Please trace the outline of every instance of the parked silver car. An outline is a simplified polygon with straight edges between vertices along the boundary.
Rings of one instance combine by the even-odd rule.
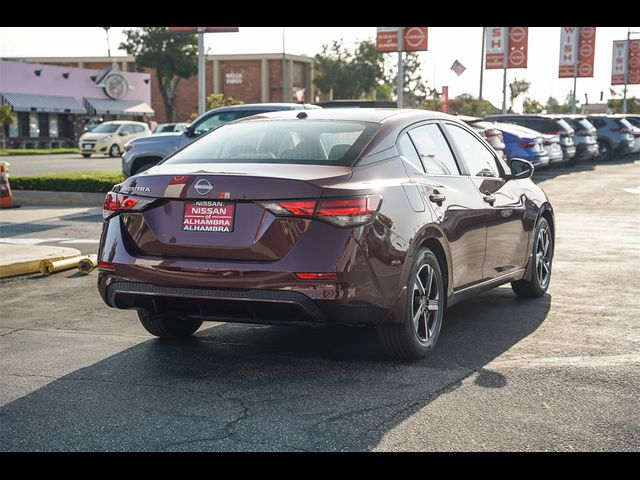
[[[605,161],[611,159],[613,155],[625,155],[632,152],[635,146],[635,140],[632,132],[633,126],[625,119],[614,115],[598,114],[588,115],[587,119],[597,130],[597,137],[599,153],[596,159],[601,161]]]

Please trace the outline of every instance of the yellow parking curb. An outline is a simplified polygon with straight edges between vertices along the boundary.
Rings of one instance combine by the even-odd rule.
[[[74,248],[62,247],[1,244],[0,245],[0,278],[3,278],[39,272],[40,263],[44,260],[57,261],[80,256],[81,252]]]

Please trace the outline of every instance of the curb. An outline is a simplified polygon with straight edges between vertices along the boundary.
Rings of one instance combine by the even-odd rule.
[[[42,191],[20,190],[12,190],[14,205],[48,207],[54,206],[77,207],[102,207],[106,193],[77,192]]]
[[[24,252],[25,245],[14,246],[20,248],[22,254],[18,254],[17,261],[9,261],[0,265],[0,278],[3,278],[40,272],[40,262],[44,260],[57,261],[82,255],[78,249],[66,247],[38,246],[29,246],[28,250],[33,252],[31,258],[25,258]],[[7,258],[16,255],[9,252],[3,252],[3,257]],[[18,250],[11,248],[5,244],[0,244],[0,247],[9,248],[12,250]]]

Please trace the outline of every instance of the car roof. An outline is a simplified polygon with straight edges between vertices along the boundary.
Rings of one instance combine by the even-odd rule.
[[[382,123],[387,123],[436,119],[443,119],[452,120],[458,123],[463,123],[454,116],[439,112],[417,109],[375,108],[338,108],[332,109],[306,110],[306,119],[329,120],[356,121]],[[284,119],[296,119],[301,112],[297,111],[274,111],[238,120],[238,122],[247,121]]]
[[[135,121],[121,120],[114,120],[110,121],[105,121],[98,125],[105,124],[114,124],[118,125],[131,124],[143,125],[147,125],[146,123],[142,122]]]
[[[316,105],[296,103],[276,102],[270,103],[260,103],[246,104],[228,105],[210,110],[207,112],[218,111],[223,111],[232,110],[236,111],[249,110],[290,110],[313,109],[322,109],[322,107]]]

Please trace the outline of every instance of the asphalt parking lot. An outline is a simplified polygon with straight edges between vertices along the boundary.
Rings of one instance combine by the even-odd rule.
[[[86,277],[72,271],[45,277],[36,275],[0,280],[0,450],[264,451],[405,450],[433,451],[454,450],[640,450],[640,202],[640,159],[626,158],[607,163],[544,171],[536,177],[555,207],[557,228],[554,270],[548,295],[539,299],[518,299],[507,285],[448,309],[436,353],[421,362],[402,362],[386,358],[373,332],[367,329],[279,327],[208,323],[189,341],[173,342],[154,339],[139,326],[135,313],[107,308],[98,297],[95,272]],[[1,238],[97,238],[100,230],[99,210],[28,223],[3,224],[0,212]],[[83,248],[85,254],[97,245],[88,243]]]

